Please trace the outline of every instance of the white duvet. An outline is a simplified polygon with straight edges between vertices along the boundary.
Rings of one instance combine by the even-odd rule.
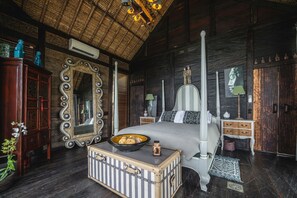
[[[182,150],[183,154],[187,159],[191,159],[195,154],[200,152],[199,145],[199,141],[200,143],[199,137],[200,125],[194,124],[184,124],[169,122],[158,122],[156,123],[131,127],[126,128],[119,131],[119,134],[126,134],[130,133],[137,134],[143,134],[149,136],[151,139],[150,144],[152,144],[154,140],[159,140],[162,147],[166,148],[177,149]],[[215,124],[208,124],[208,153],[214,154],[220,135],[218,128]]]

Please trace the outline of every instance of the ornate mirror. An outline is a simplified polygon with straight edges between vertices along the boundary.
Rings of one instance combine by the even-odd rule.
[[[63,121],[60,126],[60,131],[64,134],[63,139],[67,148],[73,148],[76,144],[81,147],[91,144],[93,142],[97,143],[101,140],[102,130],[104,123],[102,119],[103,118],[102,101],[101,99],[103,94],[102,88],[102,82],[99,71],[99,67],[91,65],[87,62],[81,60],[75,63],[68,57],[63,65],[62,64],[63,69],[60,74],[60,78],[63,82],[60,86],[60,90],[62,94],[61,103],[62,108],[60,112],[60,117]]]

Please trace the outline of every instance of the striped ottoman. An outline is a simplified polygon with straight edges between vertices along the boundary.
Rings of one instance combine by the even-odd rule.
[[[164,198],[173,197],[181,185],[182,180],[181,173],[181,166],[180,151],[162,148],[162,155],[157,157],[152,155],[152,146],[143,146],[140,150],[132,152],[122,152],[116,149],[106,142],[102,143],[88,146],[88,177],[117,194],[123,197],[140,198]]]

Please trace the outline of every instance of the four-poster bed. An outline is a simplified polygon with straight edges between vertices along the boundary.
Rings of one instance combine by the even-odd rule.
[[[181,86],[177,91],[175,105],[172,111],[200,111],[200,125],[196,124],[181,124],[166,122],[162,122],[141,126],[131,127],[118,131],[118,111],[117,82],[117,61],[115,64],[115,80],[114,115],[114,135],[126,133],[143,133],[151,137],[152,141],[155,138],[159,140],[164,147],[175,148],[183,151],[182,162],[182,166],[192,169],[198,173],[200,177],[200,186],[202,191],[207,191],[207,184],[209,183],[210,179],[208,172],[214,158],[219,141],[220,134],[218,128],[220,121],[220,106],[219,95],[218,72],[216,72],[216,113],[217,113],[216,117],[212,117],[213,124],[208,124],[207,99],[207,76],[206,63],[205,40],[205,31],[201,31],[201,100],[200,100],[198,88],[191,84]],[[165,100],[164,81],[162,81],[162,115],[165,111]]]

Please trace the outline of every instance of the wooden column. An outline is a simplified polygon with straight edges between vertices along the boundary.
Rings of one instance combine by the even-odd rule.
[[[118,72],[117,74],[118,70],[118,63],[119,62],[115,61],[115,74],[114,79],[115,77],[114,82],[114,135],[117,135],[119,129],[119,125],[118,110]]]

